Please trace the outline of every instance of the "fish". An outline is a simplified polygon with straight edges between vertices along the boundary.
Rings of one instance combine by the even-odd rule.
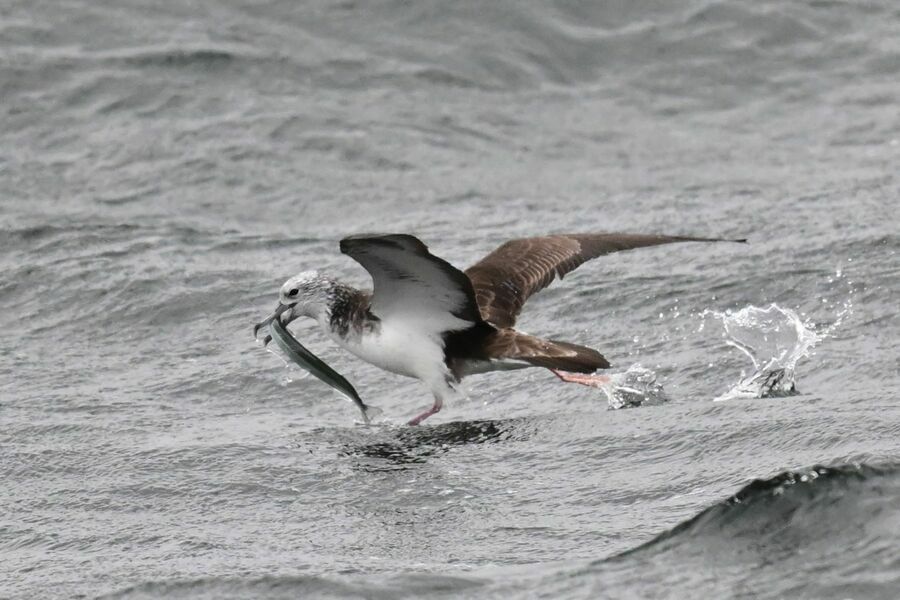
[[[285,327],[277,317],[262,323],[268,325],[270,335],[264,339],[264,345],[273,339],[290,360],[313,375],[320,380],[349,398],[359,409],[366,424],[371,424],[371,419],[381,413],[380,409],[364,403],[356,390],[346,379],[299,342]],[[257,325],[254,329],[254,335],[261,328]]]

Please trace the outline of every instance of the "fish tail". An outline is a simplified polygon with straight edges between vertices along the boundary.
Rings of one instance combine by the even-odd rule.
[[[366,424],[371,424],[372,420],[377,418],[383,414],[383,411],[379,408],[374,406],[368,405],[364,405],[360,408],[363,415],[363,418]]]

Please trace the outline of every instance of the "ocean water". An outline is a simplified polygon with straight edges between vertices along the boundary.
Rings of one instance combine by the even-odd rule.
[[[0,0],[0,567],[0,598],[897,598],[900,594],[900,234],[900,5],[892,1],[432,2]],[[314,328],[298,323],[293,331],[385,413],[374,427],[359,427],[354,407],[316,380],[286,366],[252,340],[251,325],[270,312],[282,281],[300,271],[317,267],[360,287],[370,285],[365,271],[337,250],[343,235],[370,231],[414,233],[446,260],[465,268],[508,238],[568,231],[634,231],[750,238],[747,245],[681,244],[602,257],[530,300],[519,324],[527,332],[597,347],[611,362],[619,389],[567,385],[539,369],[469,378],[465,397],[415,429],[401,424],[432,400],[423,385],[381,371],[337,350]],[[763,311],[785,321],[739,319]]]

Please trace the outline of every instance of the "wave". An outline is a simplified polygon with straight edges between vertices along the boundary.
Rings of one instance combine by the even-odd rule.
[[[752,481],[734,495],[638,547],[593,563],[578,575],[595,585],[599,582],[658,597],[681,597],[690,589],[727,594],[731,597],[887,597],[900,581],[900,564],[895,549],[900,546],[900,503],[900,464],[869,465],[853,463],[786,471],[772,477]]]
[[[410,574],[375,582],[371,580],[352,582],[313,576],[290,575],[280,576],[266,576],[242,579],[226,577],[147,582],[99,597],[108,600],[135,600],[143,598],[189,598],[193,600],[205,598],[223,599],[264,598],[273,600],[310,597],[315,598],[367,598],[372,599],[419,598],[425,593],[463,593],[471,588],[480,586],[482,582],[473,578],[424,574]]]
[[[754,480],[728,499],[708,508],[689,520],[662,534],[643,545],[609,559],[621,560],[635,554],[668,552],[684,544],[696,544],[700,538],[720,538],[733,542],[739,539],[753,538],[755,544],[764,544],[768,541],[783,544],[790,530],[795,530],[798,539],[819,537],[856,528],[859,522],[875,517],[879,511],[871,507],[860,512],[862,507],[878,498],[888,500],[900,496],[900,465],[876,466],[851,464],[831,467],[817,466],[797,471],[787,471],[770,478]],[[838,516],[838,520],[824,520],[829,513]],[[900,505],[893,509],[900,515]]]
[[[762,88],[785,98],[819,85],[817,75],[832,68],[879,76],[893,75],[897,72],[896,50],[876,40],[895,36],[895,15],[891,3],[865,3],[796,1],[783,6],[735,1],[709,0],[689,3],[664,3],[652,7],[622,3],[540,3],[532,2],[470,3],[422,3],[414,7],[402,2],[342,3],[316,11],[270,5],[263,7],[221,7],[220,19],[248,24],[227,36],[200,36],[175,47],[170,39],[164,43],[135,24],[127,45],[99,51],[43,48],[39,53],[46,67],[66,69],[73,62],[100,59],[132,68],[174,69],[219,75],[227,69],[263,69],[276,78],[283,70],[329,88],[427,85],[457,88],[505,89],[615,82],[616,90],[629,85],[653,93],[682,95],[725,94],[731,102],[743,102],[746,91]],[[28,15],[16,31],[0,28],[0,43],[25,44],[28,27],[40,32],[47,24]],[[103,16],[111,23],[124,17],[131,23],[144,23],[146,15],[125,9]],[[181,9],[161,9],[156,16],[160,23],[184,19]],[[97,36],[95,18],[83,25],[82,36]]]
[[[234,598],[249,597],[290,598],[304,596],[328,598],[393,598],[448,597],[471,598],[548,597],[654,597],[658,598],[711,597],[756,598],[891,598],[900,580],[900,563],[895,550],[900,544],[900,533],[895,525],[900,517],[900,464],[869,465],[851,463],[786,471],[769,478],[752,481],[730,497],[638,547],[580,568],[489,568],[459,575],[365,573],[351,568],[339,576],[277,575],[254,577],[219,577],[145,582],[101,597],[109,599],[172,598]]]
[[[235,62],[242,58],[250,58],[235,51],[212,47],[182,48],[152,48],[132,50],[125,54],[110,58],[121,60],[132,66],[139,67],[151,66],[156,67],[193,68],[208,69],[227,65]]]

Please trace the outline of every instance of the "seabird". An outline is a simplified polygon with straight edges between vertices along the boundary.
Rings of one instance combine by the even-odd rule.
[[[409,234],[357,235],[341,240],[340,251],[354,259],[370,273],[374,284],[372,292],[358,290],[313,271],[302,272],[283,283],[276,312],[259,326],[278,318],[283,326],[300,317],[312,317],[333,341],[359,358],[390,372],[424,381],[435,397],[432,407],[409,421],[414,426],[441,410],[444,402],[454,394],[461,379],[467,375],[531,367],[547,368],[563,381],[595,386],[610,380],[594,372],[611,366],[597,350],[572,343],[535,337],[514,329],[515,322],[528,298],[590,259],[614,252],[677,242],[746,241],[680,236],[601,233],[552,235],[508,241],[463,272],[430,252],[424,242]]]

